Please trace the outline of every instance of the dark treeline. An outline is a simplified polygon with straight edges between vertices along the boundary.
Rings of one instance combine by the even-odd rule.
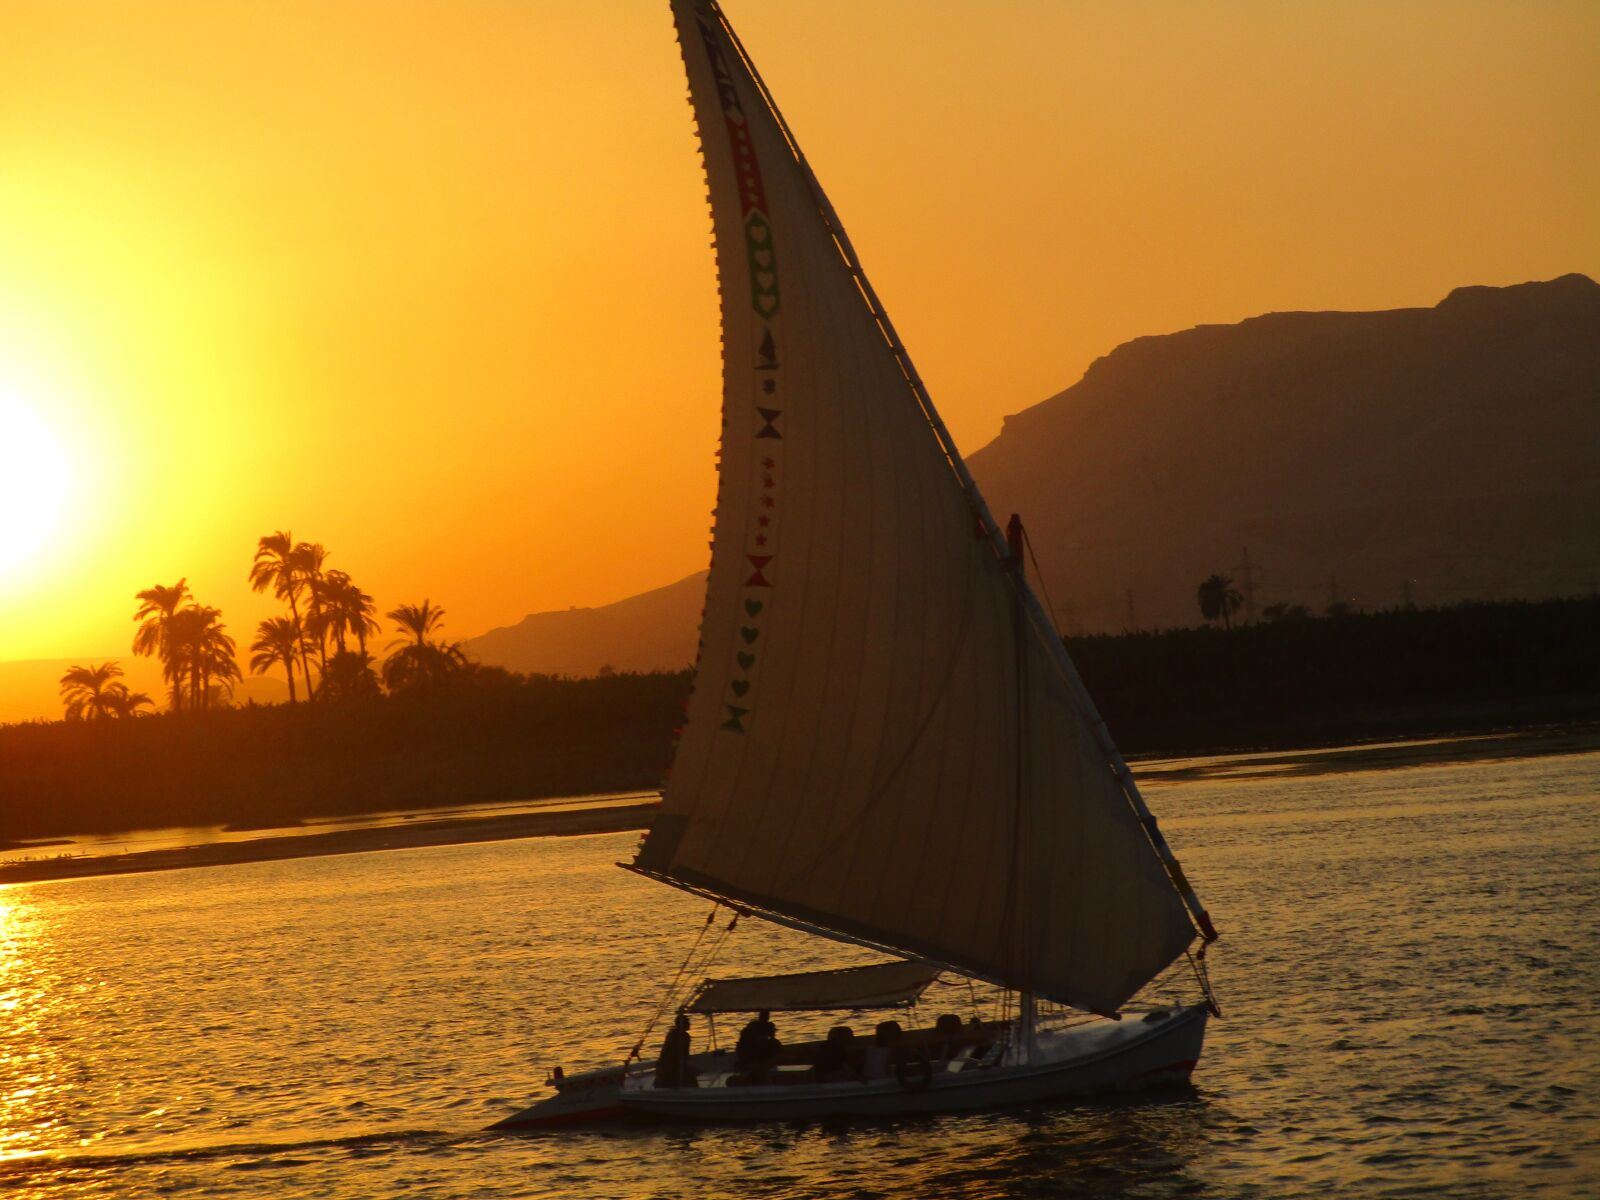
[[[490,667],[463,670],[439,686],[327,703],[191,711],[127,721],[79,721],[0,726],[0,843],[62,834],[184,824],[267,825],[320,815],[653,787],[663,778],[689,685],[689,674],[614,675],[582,680],[519,677]],[[1600,718],[1600,599],[1490,603],[1321,618],[1293,617],[1268,623],[1069,639],[1069,648],[1121,747],[1130,755],[1301,745]]]
[[[481,667],[451,686],[330,705],[271,705],[158,715],[132,721],[30,723],[0,727],[0,841],[172,825],[274,825],[312,816],[653,787],[662,780],[689,683],[687,673],[627,675],[575,680],[520,676]]]
[[[1318,618],[1297,616],[1256,624],[1070,638],[1067,647],[1118,742],[1129,755],[1331,743],[1379,737],[1454,732],[1600,717],[1600,598],[1576,598],[1533,602],[1464,603],[1444,608],[1410,608]]]

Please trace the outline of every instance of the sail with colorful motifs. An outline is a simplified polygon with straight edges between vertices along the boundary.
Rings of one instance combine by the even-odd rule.
[[[991,518],[857,262],[842,227],[718,6],[711,0],[672,0],[710,192],[722,310],[724,387],[719,489],[696,682],[662,806],[633,866],[643,873],[770,917],[1090,1009],[1115,1010],[1210,926],[1143,804],[1003,535]]]

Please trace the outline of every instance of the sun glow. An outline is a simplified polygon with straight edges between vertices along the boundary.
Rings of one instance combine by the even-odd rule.
[[[22,386],[0,378],[0,587],[33,559],[60,533],[71,487],[71,461],[61,441],[40,413],[47,408],[40,397],[30,396]]]

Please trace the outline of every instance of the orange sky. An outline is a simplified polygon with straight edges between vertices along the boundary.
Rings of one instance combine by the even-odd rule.
[[[463,637],[543,608],[605,602],[682,576],[704,565],[719,395],[715,288],[703,188],[667,6],[650,0],[327,1],[7,0],[0,13],[0,612],[0,659],[126,655],[135,589],[184,576],[243,641],[273,605],[244,584],[255,537],[281,527],[318,541],[386,607],[430,597],[448,610],[448,632]],[[1289,308],[1373,308],[1434,303],[1458,283],[1502,284],[1600,268],[1600,6],[1591,2],[1093,3],[1041,0],[727,0],[727,8],[810,154],[960,443],[971,451],[996,434],[1002,417],[1072,384],[1090,360],[1129,337]]]

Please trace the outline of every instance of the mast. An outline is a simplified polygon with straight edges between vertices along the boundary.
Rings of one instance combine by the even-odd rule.
[[[838,215],[755,64],[717,1],[708,0],[708,5],[754,83],[807,183],[827,230],[919,406],[994,553],[1005,563],[1011,553],[1006,536],[997,524],[940,415],[912,359],[868,277]],[[1055,669],[1068,687],[1112,773],[1206,944],[1216,940],[1219,935],[1147,805],[1126,762],[1065,649],[1065,645],[1023,573],[1019,572],[1014,583],[1022,606],[1048,646]]]
[[[1024,556],[1024,533],[1020,515],[1013,512],[1006,528],[1008,554],[1007,565],[1016,598],[1013,604],[1014,669],[1016,674],[1016,793],[1014,798],[1015,846],[1016,864],[1013,891],[1021,922],[1027,923],[1030,907],[1026,899],[1032,883],[1027,832],[1025,827],[1026,805],[1027,704],[1028,690],[1026,685],[1028,632],[1022,590],[1026,580]],[[1011,1049],[1016,1063],[1024,1066],[1034,1060],[1036,1045],[1036,1000],[1026,952],[1028,939],[1026,928],[1015,942],[1023,959],[1019,963],[1020,994],[1017,1026]]]

